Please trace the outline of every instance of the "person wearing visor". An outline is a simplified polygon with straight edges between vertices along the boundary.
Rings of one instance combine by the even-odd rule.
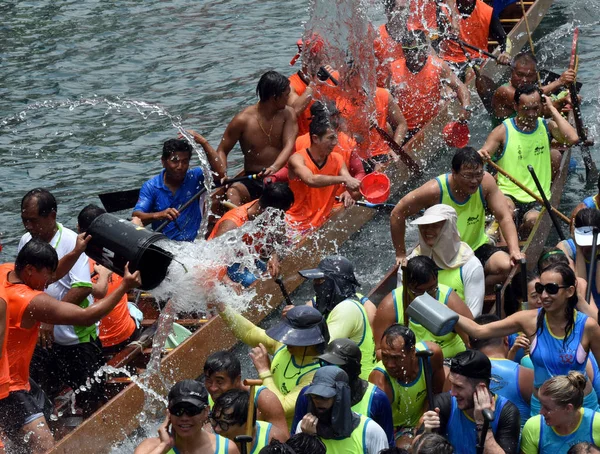
[[[318,357],[323,367],[333,365],[338,366],[348,374],[350,387],[352,411],[372,419],[383,428],[386,433],[390,446],[394,446],[392,415],[390,402],[385,392],[373,384],[360,378],[361,366],[361,352],[356,343],[349,339],[340,338],[331,341],[323,354]],[[306,394],[307,386],[300,393],[296,405],[294,419],[291,427],[295,427],[308,411],[309,396]]]
[[[218,306],[221,317],[240,341],[252,347],[250,355],[258,374],[264,385],[278,397],[284,409],[288,426],[290,429],[297,398],[302,388],[310,383],[316,369],[320,367],[317,356],[323,352],[329,341],[329,334],[325,320],[319,311],[309,306],[300,306],[292,308],[284,315],[279,323],[266,330],[258,327],[238,313],[227,307],[222,302]]]
[[[450,393],[435,394],[430,410],[423,415],[424,431],[436,431],[447,438],[458,453],[475,454],[477,445],[481,437],[484,420],[482,410],[488,409],[494,412],[495,417],[487,432],[484,444],[484,452],[503,452],[507,454],[515,454],[519,452],[520,419],[518,408],[502,396],[493,395],[489,388],[491,376],[491,363],[487,356],[481,352],[473,350],[466,350],[451,360],[449,379],[451,386]]]
[[[351,408],[351,394],[348,375],[341,368],[334,366],[326,366],[319,369],[315,374],[311,384],[305,392],[310,398],[308,406],[309,413],[304,416],[295,429],[296,433],[302,432],[316,435],[324,442],[328,454],[341,454],[354,453],[377,454],[383,449],[389,448],[385,431],[374,421],[366,416],[355,413]]]
[[[406,58],[401,58],[390,64],[391,75],[390,90],[398,104],[407,124],[408,132],[404,138],[405,143],[437,115],[442,99],[442,80],[454,91],[463,109],[458,120],[467,120],[470,116],[470,97],[468,89],[457,77],[444,61],[432,54],[430,46],[423,30],[416,30],[408,33],[402,41],[402,49]]]
[[[298,271],[302,277],[312,280],[315,293],[313,304],[326,320],[331,339],[347,338],[355,342],[361,350],[361,367],[360,378],[367,380],[376,362],[375,349],[375,343],[366,307],[374,304],[355,291],[360,285],[356,279],[352,263],[346,258],[342,256],[328,256],[320,262],[317,268]]]
[[[415,256],[407,262],[406,272],[407,292],[407,307],[417,297],[426,293],[437,300],[440,304],[444,304],[456,312],[472,320],[472,315],[469,309],[452,288],[438,281],[438,267],[431,258],[424,256]],[[376,343],[377,358],[381,358],[381,352],[384,332],[394,323],[405,324],[403,310],[403,302],[404,294],[402,284],[385,297],[378,306],[373,326]],[[436,336],[415,320],[410,319],[408,327],[414,332],[417,342],[426,341],[435,342],[442,350],[444,357],[453,357],[458,353],[465,350],[465,344],[468,339],[466,334],[459,329],[443,336]]]
[[[369,381],[385,392],[392,406],[395,445],[401,448],[409,448],[414,434],[413,431],[426,408],[426,371],[421,360],[417,357],[417,352],[428,350],[434,354],[427,360],[430,365],[432,386],[433,392],[442,392],[445,377],[443,365],[443,355],[441,350],[435,343],[417,342],[415,335],[410,329],[402,325],[394,324],[384,332],[381,344],[381,353],[382,361],[378,363],[369,377]]]
[[[158,437],[146,439],[135,449],[134,454],[163,454],[194,453],[235,454],[239,453],[236,445],[226,438],[202,429],[209,419],[208,393],[203,385],[199,381],[187,379],[176,383],[171,389],[168,395],[168,406],[167,417],[158,430]]]

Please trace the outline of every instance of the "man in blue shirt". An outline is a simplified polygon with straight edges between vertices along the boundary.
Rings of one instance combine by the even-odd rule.
[[[200,168],[189,169],[193,148],[185,139],[171,139],[164,142],[161,160],[164,169],[161,173],[144,183],[141,189],[138,201],[133,210],[133,215],[139,218],[144,225],[151,223],[154,230],[166,220],[172,221],[161,232],[170,239],[177,241],[194,241],[198,233],[202,219],[201,202],[193,203],[182,212],[178,211],[180,207],[201,190],[204,182],[204,175]],[[204,147],[208,155],[215,152],[209,147]]]

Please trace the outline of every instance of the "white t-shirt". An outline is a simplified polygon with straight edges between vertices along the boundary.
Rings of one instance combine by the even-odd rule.
[[[60,301],[71,288],[84,287],[92,287],[90,275],[89,262],[87,255],[82,254],[68,273],[58,281],[50,285],[44,292]],[[74,249],[77,241],[77,234],[73,231],[57,223],[58,228],[56,233],[49,244],[54,247],[57,253],[59,260]],[[60,345],[75,345],[81,342],[75,327],[71,325],[54,325],[54,338],[56,343]],[[22,236],[18,246],[18,252],[32,239],[31,234],[27,233]],[[93,303],[93,298],[90,294],[79,306],[86,308]]]
[[[389,448],[388,440],[385,431],[381,427],[381,426],[371,419],[367,417],[367,421],[365,424],[365,442],[366,448],[365,454],[378,454],[381,450]],[[295,433],[301,433],[301,420],[296,427]]]

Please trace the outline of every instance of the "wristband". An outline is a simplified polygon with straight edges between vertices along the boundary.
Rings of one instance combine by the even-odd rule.
[[[263,380],[269,377],[272,377],[272,373],[269,371],[265,372],[259,373],[259,378]]]

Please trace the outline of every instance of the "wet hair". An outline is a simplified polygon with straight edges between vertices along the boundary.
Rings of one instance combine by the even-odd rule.
[[[388,327],[384,332],[382,336],[382,341],[385,337],[387,346],[392,347],[395,340],[402,336],[404,343],[404,350],[411,350],[415,348],[416,342],[416,338],[414,332],[409,328],[403,325],[397,323]]]
[[[540,388],[539,392],[552,399],[554,403],[562,407],[572,404],[575,409],[579,409],[583,404],[585,387],[587,381],[585,376],[581,373],[577,371],[571,371],[566,375],[561,375],[552,377],[544,382]]]
[[[538,271],[534,270],[533,271],[529,271],[527,274],[527,283],[529,283],[535,280],[539,279],[540,275]]]
[[[423,285],[433,278],[437,278],[438,274],[439,268],[431,258],[426,256],[415,256],[408,260],[406,270],[406,281],[414,285]]]
[[[57,203],[55,198],[47,189],[43,188],[35,188],[26,193],[23,197],[21,201],[21,210],[23,210],[26,204],[33,198],[37,200],[38,215],[42,217],[47,217],[53,212],[57,213]]]
[[[411,453],[407,450],[403,448],[395,447],[390,447],[392,448],[387,448],[380,451],[379,450],[379,454],[409,454]]]
[[[454,172],[459,173],[463,166],[474,167],[483,167],[483,160],[477,151],[472,147],[467,147],[457,150],[452,159],[451,165]]]
[[[574,227],[577,228],[581,227],[590,226],[600,228],[600,211],[595,208],[584,208],[579,211],[576,215],[574,221]]]
[[[265,208],[271,207],[285,211],[289,210],[294,202],[294,195],[292,191],[286,183],[276,182],[277,183],[265,184],[262,194],[259,199],[259,203],[260,207]]]
[[[454,454],[454,449],[448,440],[441,435],[436,433],[425,433],[414,443],[412,450],[412,454]]]
[[[286,444],[281,442],[277,439],[273,438],[270,443],[262,448],[259,452],[259,454],[297,454],[296,451]]]
[[[477,339],[469,336],[469,341],[471,348],[476,350],[480,350],[485,347],[490,346],[501,346],[503,342],[503,337],[497,337],[485,339]],[[475,318],[474,321],[480,325],[484,325],[495,322],[501,320],[494,314],[484,314]]]
[[[27,265],[33,265],[37,270],[46,269],[50,269],[54,272],[58,265],[58,257],[56,251],[49,243],[37,238],[32,238],[19,252],[15,261],[15,270],[18,276],[22,272]]]
[[[280,97],[290,85],[290,81],[285,76],[278,72],[274,71],[266,71],[260,78],[256,89],[256,93],[262,103],[271,99]]]
[[[219,419],[225,417],[232,425],[246,425],[249,402],[249,392],[244,390],[236,389],[231,389],[220,395],[215,401],[211,412]],[[256,424],[256,406],[254,409],[253,424]],[[232,410],[231,414],[226,414],[224,410]]]
[[[233,380],[241,376],[241,365],[239,359],[231,352],[224,350],[215,352],[209,355],[204,365],[203,371],[205,376],[210,376],[221,371],[225,371],[230,379]]]
[[[324,104],[320,102],[316,102],[310,107],[311,117],[311,121],[309,127],[311,142],[312,144],[312,136],[315,135],[320,138],[321,138],[326,134],[327,130],[333,128],[329,116],[329,112]]]
[[[565,335],[563,341],[563,346],[566,346],[573,333],[574,321],[574,313],[575,307],[578,301],[577,292],[575,291],[573,295],[569,298],[565,307],[565,317],[567,321],[565,328]],[[576,277],[574,271],[569,266],[562,263],[557,263],[547,267],[543,272],[554,272],[560,274],[563,281],[563,285],[576,287]],[[539,311],[537,319],[536,330],[536,334],[538,337],[543,333],[544,325],[545,309],[542,307]]]
[[[99,216],[106,213],[106,210],[98,206],[93,204],[89,204],[81,210],[78,216],[78,225],[81,232],[87,232],[87,231],[94,220]]]
[[[587,442],[580,442],[572,446],[571,446],[567,452],[567,454],[591,454],[600,453],[600,448],[591,443]]]
[[[513,58],[513,59],[511,63],[511,68],[514,69],[518,63],[524,62],[525,63],[532,63],[537,66],[537,60],[535,56],[529,51],[523,51],[519,53]]]
[[[537,92],[541,97],[543,96],[542,92],[537,85],[533,84],[524,84],[523,86],[517,87],[515,91],[513,100],[514,100],[515,105],[518,105],[521,95],[529,95]]]
[[[557,263],[561,263],[569,265],[569,261],[565,253],[561,249],[554,247],[545,247],[537,263],[537,268],[539,273],[543,272],[547,268],[551,265]]]
[[[161,159],[165,160],[169,158],[173,153],[180,152],[188,152],[191,159],[193,149],[192,145],[186,140],[182,139],[170,139],[165,141],[163,145],[162,155]]]
[[[323,442],[316,436],[311,434],[305,433],[298,433],[293,435],[287,440],[285,444],[291,447],[296,453],[301,454],[305,453],[316,454],[326,454],[326,448]]]

